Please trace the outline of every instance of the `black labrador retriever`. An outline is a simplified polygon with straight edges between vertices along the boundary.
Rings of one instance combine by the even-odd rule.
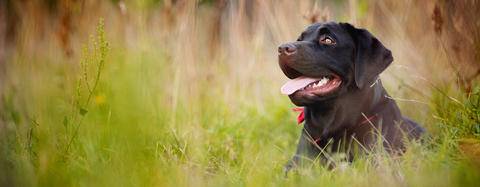
[[[359,152],[371,151],[378,144],[390,153],[401,153],[404,149],[405,140],[412,139],[417,139],[424,133],[424,129],[413,121],[403,116],[394,100],[390,99],[379,78],[379,74],[383,71],[392,63],[393,59],[391,52],[381,42],[365,29],[359,29],[347,23],[326,22],[309,25],[295,42],[286,43],[279,46],[279,64],[284,74],[290,79],[281,89],[282,93],[288,95],[290,99],[295,105],[304,107],[304,124],[295,157],[285,166],[286,173],[298,164],[305,158],[313,159],[319,156],[325,160],[325,150],[329,147],[330,152],[343,152],[350,159]]]

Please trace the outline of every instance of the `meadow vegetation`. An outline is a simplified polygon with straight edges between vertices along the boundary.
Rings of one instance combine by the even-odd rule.
[[[5,53],[0,63],[0,186],[478,186],[480,182],[480,88],[478,81],[480,28],[476,22],[469,26],[470,12],[464,11],[467,16],[458,15],[448,7],[450,1],[427,2],[405,1],[189,1],[45,1],[38,0],[25,2],[5,1],[17,21],[11,41],[3,46]],[[288,178],[284,178],[283,167],[293,154],[302,125],[296,125],[296,115],[288,98],[280,94],[279,88],[286,79],[277,64],[277,45],[294,39],[309,23],[324,20],[351,22],[372,32],[393,52],[394,62],[382,75],[383,83],[405,114],[423,125],[429,131],[423,143],[411,142],[403,157],[390,156],[381,151],[358,157],[352,164],[339,160],[335,169],[329,169],[316,162],[293,172]],[[464,27],[462,36],[470,48],[455,47],[455,29]],[[450,29],[452,19],[460,24]],[[471,48],[474,53],[464,53]]]

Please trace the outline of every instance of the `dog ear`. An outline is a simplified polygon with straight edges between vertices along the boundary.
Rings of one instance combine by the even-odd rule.
[[[371,33],[364,29],[358,29],[351,25],[347,23],[340,23],[341,26],[346,29],[351,36],[355,44],[354,63],[354,77],[357,87],[361,89],[366,85],[372,84],[377,79],[378,75],[382,72],[392,63],[393,59],[391,51],[386,48],[378,39],[374,37]]]

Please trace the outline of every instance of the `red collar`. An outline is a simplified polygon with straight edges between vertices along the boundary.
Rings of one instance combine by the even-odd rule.
[[[303,121],[304,123],[305,117],[304,112],[304,108],[302,107],[296,107],[292,109],[292,110],[296,112],[300,112],[297,118],[297,124],[300,125]]]
[[[297,122],[299,126],[301,123],[305,121],[305,116],[304,109],[305,111],[304,107],[296,107],[292,109],[292,110],[296,112],[300,112],[297,118]],[[368,122],[370,122],[377,117],[377,114],[373,114],[375,115],[370,116],[362,121],[361,122],[360,124],[364,124]]]

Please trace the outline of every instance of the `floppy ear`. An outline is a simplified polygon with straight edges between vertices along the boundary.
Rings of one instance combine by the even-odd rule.
[[[340,25],[348,31],[354,41],[355,45],[354,64],[354,76],[357,87],[361,89],[366,85],[372,84],[377,79],[378,75],[382,72],[392,63],[393,59],[391,51],[386,48],[378,39],[374,37],[371,33],[364,29],[358,29],[351,25],[347,23],[341,23]]]

